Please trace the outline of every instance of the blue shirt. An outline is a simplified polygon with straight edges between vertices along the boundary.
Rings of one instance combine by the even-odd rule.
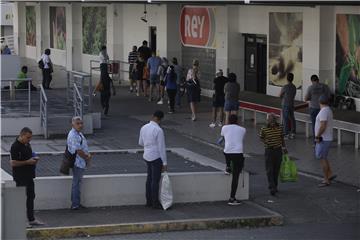
[[[177,76],[175,72],[174,71],[170,71],[172,72],[166,74],[165,78],[166,88],[169,89],[176,90],[177,88]]]
[[[87,141],[83,134],[82,133],[77,131],[73,128],[72,128],[68,135],[67,140],[68,151],[72,154],[76,154],[74,153],[78,150],[83,150],[87,155],[89,152]],[[79,168],[83,168],[82,169],[86,168],[86,161],[77,154],[76,157],[75,163],[74,165]]]
[[[161,58],[157,57],[152,57],[148,59],[147,64],[147,65],[150,70],[150,75],[154,75],[158,73],[158,69],[161,64]]]

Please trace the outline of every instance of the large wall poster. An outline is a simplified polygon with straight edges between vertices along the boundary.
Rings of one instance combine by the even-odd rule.
[[[26,45],[32,46],[36,46],[36,13],[35,6],[26,6],[26,10],[25,8],[26,14]]]
[[[86,54],[95,55],[99,54],[102,45],[106,45],[107,23],[106,7],[82,7],[82,31],[83,53]]]
[[[360,98],[360,15],[350,14],[337,14],[336,19],[336,92],[341,95],[345,95],[353,97]]]
[[[303,72],[302,56],[303,44],[302,37],[303,39],[303,18],[302,13],[269,13],[269,84],[276,86],[284,86],[287,82],[287,73],[294,73],[294,84],[297,88],[301,88],[302,84]]]
[[[66,46],[66,18],[65,7],[50,7],[50,48],[54,48],[58,49],[65,50]]]

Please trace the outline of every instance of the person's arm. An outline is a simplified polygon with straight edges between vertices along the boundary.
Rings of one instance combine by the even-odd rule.
[[[31,158],[25,161],[13,160],[14,159],[10,160],[10,163],[11,167],[18,167],[30,165],[36,165],[36,164],[38,160],[33,158]]]
[[[157,139],[160,155],[161,159],[163,163],[163,171],[166,171],[167,169],[167,159],[166,152],[165,139],[164,134],[162,129],[160,129],[159,133],[158,131]]]
[[[310,86],[307,90],[305,97],[305,101],[310,101],[311,100],[310,95],[310,88],[311,88]]]
[[[279,95],[280,98],[283,98],[285,91],[284,92],[284,87],[282,87],[280,92]]]
[[[131,64],[130,61],[130,57],[131,53],[129,53],[128,58],[128,63]]]
[[[140,132],[138,145],[139,143],[140,146],[144,146],[143,136],[141,135],[143,135],[142,132],[143,131],[141,128]]]
[[[263,127],[260,131],[259,136],[261,141],[264,142],[265,142],[265,133]]]
[[[320,127],[318,131],[318,133],[316,133],[316,135],[315,139],[318,141],[323,133],[325,132],[327,125],[327,121],[321,121],[320,119]]]

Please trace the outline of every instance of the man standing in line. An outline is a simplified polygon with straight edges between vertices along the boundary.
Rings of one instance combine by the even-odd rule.
[[[222,128],[224,117],[224,110],[225,98],[224,87],[228,80],[224,75],[223,77],[223,71],[224,70],[220,69],[216,72],[216,77],[213,82],[214,84],[213,106],[213,110],[212,115],[213,119],[210,125],[208,126],[211,128],[215,128],[216,126],[217,115],[219,111],[219,119],[218,126]]]
[[[309,111],[311,119],[312,125],[313,138],[314,136],[315,138],[315,125],[316,117],[318,114],[320,110],[319,99],[321,95],[324,95],[328,97],[329,100],[330,96],[330,90],[328,86],[324,84],[319,82],[319,79],[317,75],[312,75],[311,78],[312,85],[307,89],[307,92],[305,96],[305,102],[306,100],[309,104]]]
[[[147,61],[151,56],[152,53],[150,48],[148,47],[148,43],[145,39],[142,43],[142,46],[138,48],[138,51],[141,57],[144,59],[145,63],[147,63]]]
[[[180,87],[182,83],[183,79],[183,71],[182,67],[178,64],[178,61],[176,57],[175,56],[172,60],[172,63],[174,67],[174,70],[177,76],[177,87],[176,100],[176,104],[179,108],[181,105],[181,96]]]
[[[139,54],[137,50],[137,46],[133,46],[132,50],[129,54],[128,56],[129,70],[130,89],[130,92],[133,92],[134,88],[135,85],[136,87],[136,78],[134,78],[134,66],[138,58]],[[136,90],[135,91],[136,93]]]
[[[329,106],[329,101],[327,95],[320,95],[319,102],[321,110],[320,111],[316,118],[315,127],[315,140],[316,144],[315,149],[315,154],[317,159],[320,160],[324,175],[324,180],[317,186],[321,187],[325,187],[330,185],[330,181],[336,178],[336,175],[332,176],[332,171],[328,159],[328,154],[331,144],[333,140],[333,114],[331,109]]]
[[[35,153],[33,153],[30,143],[32,136],[32,131],[26,127],[21,130],[20,134],[11,147],[10,154],[11,152],[11,158],[10,163],[12,167],[13,177],[17,187],[24,186],[26,189],[26,197],[27,195],[26,203],[27,215],[29,226],[43,225],[45,224],[35,219],[34,214],[34,210],[35,188],[34,184],[35,172],[35,167],[39,160]]]
[[[149,70],[150,74],[150,83],[149,98],[149,102],[153,101],[154,100],[152,97],[154,88],[157,89],[157,85],[159,84],[159,78],[158,71],[159,67],[161,64],[161,58],[157,56],[155,52],[152,52],[152,57],[150,57],[147,61],[147,66]],[[160,98],[160,93],[159,96]]]
[[[280,94],[280,98],[282,99],[282,119],[284,127],[285,139],[293,139],[295,138],[296,130],[296,123],[294,113],[294,101],[296,93],[296,88],[294,84],[292,83],[294,78],[294,74],[292,73],[288,73],[287,78],[288,84],[282,87]],[[289,120],[291,125],[291,130],[289,124]]]
[[[45,49],[44,54],[42,54],[41,59],[43,63],[43,67],[44,66],[42,70],[43,78],[42,85],[44,89],[51,89],[50,86],[50,82],[52,81],[52,77],[53,67],[50,57],[51,52],[50,49]]]
[[[151,207],[157,209],[162,209],[158,196],[159,196],[159,184],[161,176],[161,172],[167,170],[167,158],[166,153],[165,140],[163,131],[160,126],[161,121],[165,114],[161,111],[155,111],[150,122],[142,127],[140,131],[139,145],[144,147],[144,152],[143,157],[147,165],[146,195],[146,206]]]
[[[72,118],[72,128],[69,133],[67,139],[67,143],[68,151],[72,154],[76,154],[75,162],[73,168],[73,176],[72,185],[71,202],[72,200],[71,210],[78,210],[86,207],[80,204],[81,188],[81,183],[84,173],[85,169],[90,163],[92,156],[89,152],[87,141],[83,134],[80,132],[83,128],[83,122],[81,117],[77,116]]]

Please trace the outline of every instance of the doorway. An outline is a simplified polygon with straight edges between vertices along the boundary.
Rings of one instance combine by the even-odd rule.
[[[266,80],[267,72],[267,40],[265,35],[244,34],[245,40],[245,81],[244,87],[246,91],[250,91],[258,93],[266,94],[267,78]]]
[[[149,44],[151,51],[156,53],[157,47],[157,36],[156,38],[157,33],[156,26],[150,26],[149,29],[149,36],[150,42]]]

